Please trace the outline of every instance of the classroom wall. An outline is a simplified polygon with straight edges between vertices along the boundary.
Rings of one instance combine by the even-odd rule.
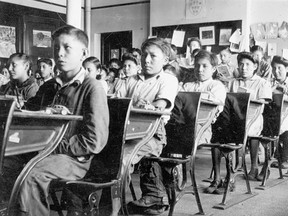
[[[271,22],[277,22],[281,25],[282,21],[284,21],[288,22],[287,9],[288,11],[288,1],[286,0],[252,0],[251,3],[251,24],[257,23],[262,22],[260,23]],[[258,6],[261,5],[261,7]]]
[[[132,45],[134,47],[140,47],[142,42],[148,37],[149,27],[149,3],[142,3],[144,4],[139,4],[123,6],[113,7],[98,9],[93,9],[91,12],[91,33],[94,34],[113,32],[126,31],[132,31],[133,38]],[[94,44],[100,44],[92,39],[91,43],[91,47],[92,55],[97,51],[98,47],[94,47]],[[90,38],[95,38],[94,36]]]
[[[2,2],[3,2],[20,5],[28,7],[41,9],[55,12],[62,13],[66,13],[66,0],[48,0],[53,4],[48,4],[48,3],[44,1],[26,0],[0,0]]]
[[[151,0],[150,3],[151,14],[150,19],[150,35],[152,32],[152,28],[158,26],[165,26],[182,24],[214,22],[234,20],[242,20],[242,28],[243,34],[246,34],[247,30],[247,15],[248,0],[206,0],[206,16],[204,17],[192,19],[186,19],[186,14],[185,10],[186,6],[186,0]]]
[[[277,22],[279,27],[282,23],[284,21],[288,22],[287,10],[288,8],[288,1],[286,0],[254,0],[252,1],[251,2],[251,13],[252,15],[250,21],[251,24],[261,23],[272,22]],[[276,47],[277,49],[276,54],[278,55],[282,55],[283,53],[283,49],[288,49],[288,39],[282,39],[279,38],[275,39],[264,39],[259,41],[264,41],[267,43],[276,43]],[[267,46],[266,48],[267,55],[268,55]],[[287,58],[288,56],[284,56]],[[261,7],[258,6],[261,5]]]

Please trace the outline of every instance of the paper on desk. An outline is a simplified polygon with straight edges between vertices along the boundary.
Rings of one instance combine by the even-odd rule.
[[[182,31],[174,30],[173,33],[171,44],[173,44],[177,47],[182,47],[183,45],[185,35],[185,31]]]

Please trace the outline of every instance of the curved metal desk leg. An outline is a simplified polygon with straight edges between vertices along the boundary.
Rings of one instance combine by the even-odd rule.
[[[247,190],[247,194],[252,194],[250,183],[248,178],[248,174],[247,169],[245,157],[245,152],[244,152],[242,157],[243,165],[244,172]]]
[[[226,183],[225,190],[221,204],[221,205],[225,205],[226,201],[226,199],[229,187],[229,184],[231,180],[231,176],[232,162],[232,158],[231,153],[224,153],[224,155],[226,162],[226,172],[227,172],[225,180]]]
[[[195,174],[195,158],[193,157],[191,161],[191,169],[190,176],[191,174],[192,185],[193,189],[197,204],[199,212],[198,214],[204,215],[205,214],[201,203],[200,197],[197,186]]]
[[[17,202],[17,198],[20,191],[21,186],[28,175],[35,166],[38,163],[46,157],[50,155],[56,148],[62,139],[68,126],[68,122],[64,124],[63,125],[60,131],[57,135],[53,144],[48,147],[43,151],[29,161],[19,175],[14,185],[10,198],[8,206],[8,215],[13,215],[12,211],[16,209],[15,208]]]

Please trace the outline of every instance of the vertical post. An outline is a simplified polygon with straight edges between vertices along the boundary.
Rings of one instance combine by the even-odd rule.
[[[89,41],[91,41],[91,0],[85,0],[85,10],[84,29],[87,35],[88,35]],[[89,45],[88,50],[90,54],[90,44],[92,43],[89,43]]]
[[[82,17],[81,12],[81,0],[66,0],[67,6],[66,12],[67,16],[67,24],[75,27],[81,29],[81,21]]]

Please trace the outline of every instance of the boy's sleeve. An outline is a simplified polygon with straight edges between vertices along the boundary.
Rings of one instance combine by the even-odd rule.
[[[29,89],[28,87],[25,97],[26,97],[25,100],[27,100],[35,96],[38,90],[39,90],[39,86],[35,83],[33,83]]]
[[[69,143],[70,150],[74,156],[82,156],[92,154],[90,153],[96,154],[100,152],[104,148],[106,144],[108,139],[109,129],[109,113],[107,101],[107,97],[105,92],[101,85],[93,86],[90,92],[84,100],[83,124],[81,124],[81,127],[78,127],[79,133],[75,135],[70,138]]]
[[[116,82],[114,88],[115,86],[115,91],[114,95],[117,97],[123,98],[121,97],[127,97],[128,93],[129,77],[127,81],[126,79],[126,82],[120,83]],[[116,86],[117,84],[117,88]]]
[[[166,75],[168,76],[163,77],[163,81],[161,85],[160,89],[157,95],[156,96],[155,101],[162,99],[164,99],[168,102],[166,108],[169,109],[173,108],[175,98],[178,92],[178,82],[177,78],[171,75]]]
[[[226,97],[226,90],[224,85],[219,81],[215,82],[212,87],[208,93],[210,93],[211,97],[210,99],[215,100],[220,102],[224,105]]]
[[[260,85],[261,85],[259,89],[258,96],[257,100],[258,99],[272,100],[272,89],[271,85],[268,81],[264,80],[263,81]]]

